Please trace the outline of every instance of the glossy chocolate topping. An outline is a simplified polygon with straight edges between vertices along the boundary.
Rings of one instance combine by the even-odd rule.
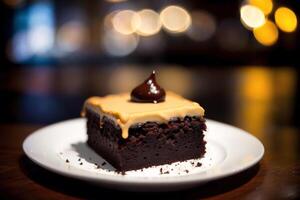
[[[132,90],[131,95],[131,101],[145,103],[149,103],[149,102],[153,103],[157,103],[165,101],[165,99],[166,93],[164,89],[160,87],[156,81],[155,72],[154,70],[151,75],[141,84]]]

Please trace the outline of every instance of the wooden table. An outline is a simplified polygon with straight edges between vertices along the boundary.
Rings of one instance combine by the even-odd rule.
[[[58,175],[48,171],[36,165],[24,155],[21,146],[25,137],[33,131],[41,127],[37,125],[15,124],[0,125],[0,199],[96,199],[100,199],[104,197],[127,198],[137,198],[141,199],[145,198],[180,199],[201,199],[205,198],[210,199],[293,199],[300,198],[300,139],[299,132],[295,131],[288,131],[276,138],[268,137],[260,138],[265,145],[266,151],[264,158],[261,162],[248,170],[236,175],[209,183],[195,188],[183,191],[164,193],[134,193],[111,190],[87,184],[87,183]],[[285,146],[279,143],[284,142]],[[290,141],[287,145],[286,140]]]

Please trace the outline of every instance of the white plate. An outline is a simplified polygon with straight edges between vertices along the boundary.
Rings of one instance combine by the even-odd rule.
[[[87,138],[86,131],[86,123],[85,119],[73,119],[48,126],[36,131],[27,137],[23,144],[24,151],[31,160],[43,167],[59,174],[84,180],[104,186],[118,189],[136,191],[166,191],[186,188],[231,175],[235,174],[252,166],[260,160],[264,153],[264,147],[260,141],[250,134],[238,128],[211,120],[207,120],[207,125],[208,129],[205,135],[207,143],[207,151],[204,158],[148,168],[141,170],[127,172],[123,175],[115,172],[113,167],[108,164],[102,165],[104,160],[90,149],[85,142]],[[198,162],[203,165],[196,167]]]

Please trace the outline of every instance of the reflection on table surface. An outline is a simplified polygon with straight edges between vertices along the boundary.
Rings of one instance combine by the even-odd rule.
[[[102,96],[108,94],[129,91],[148,76],[153,69],[157,71],[157,79],[164,88],[177,92],[185,97],[198,102],[206,109],[206,117],[230,123],[260,135],[266,130],[271,129],[273,125],[295,124],[298,106],[296,102],[299,97],[298,71],[291,67],[280,67],[272,68],[257,66],[250,66],[231,68],[187,67],[172,65],[161,65],[147,68],[137,65],[125,65],[123,66],[99,67],[79,67],[75,66],[63,67],[53,67],[19,68],[11,70],[4,74],[1,79],[1,102],[5,104],[5,118],[2,114],[1,121],[49,123],[73,117],[78,117],[83,102],[87,97],[97,95]]]

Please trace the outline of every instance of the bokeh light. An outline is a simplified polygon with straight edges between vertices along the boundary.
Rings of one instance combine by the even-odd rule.
[[[206,11],[195,11],[191,13],[192,19],[192,24],[190,28],[188,29],[187,34],[190,38],[196,41],[204,41],[212,37],[216,30],[216,21],[214,17],[209,13]]]
[[[278,39],[278,30],[275,24],[272,22],[268,20],[267,20],[264,25],[254,29],[253,32],[255,37],[258,42],[265,46],[270,46],[276,43]]]
[[[297,18],[295,13],[290,9],[286,7],[279,7],[275,12],[275,21],[277,25],[282,31],[287,32],[292,32],[296,30],[297,26]]]
[[[130,10],[123,10],[121,11],[120,11],[113,16],[112,22],[114,29],[118,32],[122,34],[127,35],[134,33],[137,29],[140,23],[140,19],[138,14],[134,11]]]
[[[148,9],[146,9],[139,11],[137,14],[139,15],[140,21],[139,25],[137,27],[137,33],[142,36],[148,36],[153,35],[159,32],[161,28],[162,25],[159,16],[159,14],[152,10]]]
[[[53,32],[52,28],[47,26],[38,26],[31,28],[28,32],[28,44],[32,53],[35,54],[43,54],[49,51],[52,47],[54,43],[54,39]]]
[[[245,27],[249,29],[256,28],[262,26],[265,22],[265,17],[263,12],[258,7],[250,5],[245,5],[241,7],[240,11],[240,15],[242,23]]]
[[[120,10],[115,10],[109,13],[105,16],[103,22],[105,31],[106,30],[110,30],[114,29],[113,24],[113,19],[116,14],[120,12]]]
[[[16,62],[22,62],[27,60],[32,56],[30,48],[28,42],[28,35],[26,31],[20,31],[13,36],[10,48],[9,47],[10,52],[8,52],[11,59]]]
[[[58,27],[57,36],[58,47],[59,47],[61,51],[66,52],[72,52],[77,50],[85,44],[87,40],[88,31],[84,24],[76,21],[71,21],[64,24],[59,28]]]
[[[37,2],[30,7],[29,6],[28,15],[28,43],[31,53],[35,55],[44,55],[49,52],[52,48],[54,44],[55,39],[54,16],[54,8],[52,3],[45,1],[40,1],[42,2]]]
[[[163,25],[166,30],[172,33],[179,33],[184,32],[188,29],[191,24],[191,17],[189,13],[183,8],[178,6],[168,6],[161,11],[160,16],[161,20]]]
[[[139,41],[139,37],[138,36],[134,34],[126,35],[120,33],[112,30],[113,31],[105,31],[103,42],[104,48],[107,53],[113,56],[120,56],[118,57],[126,56],[132,53],[137,47]]]
[[[266,15],[270,14],[271,13],[273,8],[273,4],[272,0],[248,0],[248,3],[251,5],[255,6],[261,10],[262,10],[262,12]]]

